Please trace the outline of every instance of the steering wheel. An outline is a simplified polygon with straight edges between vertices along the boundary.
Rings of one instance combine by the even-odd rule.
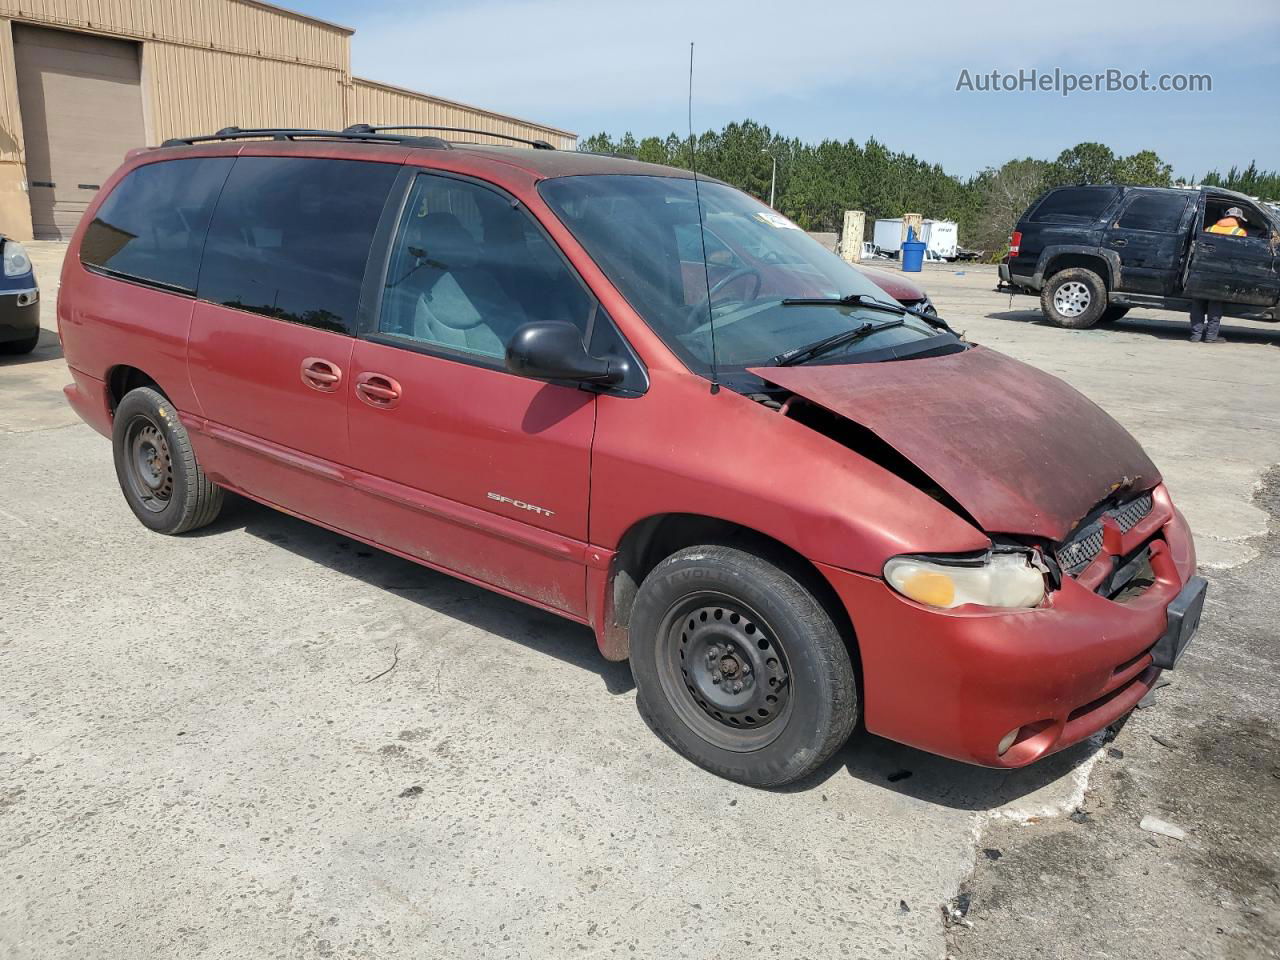
[[[686,326],[691,330],[696,328],[699,315],[706,312],[714,301],[715,294],[732,282],[744,276],[754,276],[755,282],[750,298],[753,300],[758,296],[762,286],[762,276],[759,270],[750,266],[745,266],[733,270],[711,286],[707,295],[691,306],[688,310],[686,316]]]

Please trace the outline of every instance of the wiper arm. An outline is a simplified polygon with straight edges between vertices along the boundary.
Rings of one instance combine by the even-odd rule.
[[[896,304],[892,304],[861,294],[852,294],[843,297],[835,298],[812,297],[786,298],[781,301],[782,306],[807,305],[860,306],[865,308],[879,310],[897,315],[908,315],[917,317],[936,329],[945,331],[959,337],[961,336],[944,320],[939,316],[926,313]]]
[[[878,324],[868,321],[855,328],[835,334],[809,344],[786,351],[771,358],[771,364],[778,366],[794,365],[832,351],[839,347],[856,341],[875,332],[903,325],[906,321],[902,318]]]
[[[861,294],[852,294],[841,297],[806,297],[786,298],[781,300],[782,306],[810,305],[861,306],[873,309],[878,309],[900,315],[910,312],[905,308],[899,305],[889,304],[872,297]]]

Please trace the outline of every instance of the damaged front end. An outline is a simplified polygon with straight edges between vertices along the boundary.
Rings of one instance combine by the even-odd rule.
[[[988,550],[959,554],[914,553],[886,558],[881,576],[821,566],[853,620],[864,673],[866,726],[878,734],[961,760],[997,767],[1019,767],[1086,738],[1132,709],[1171,660],[1162,650],[1174,627],[1173,608],[1194,589],[1195,552],[1190,533],[1155,468],[1135,440],[1107,414],[1059,379],[977,346],[959,353],[901,362],[752,369],[782,390],[772,397],[777,409],[884,467],[954,511],[991,539]]]
[[[1035,607],[1069,578],[1106,597],[1124,602],[1153,583],[1160,555],[1159,532],[1172,513],[1166,496],[1157,502],[1160,475],[1136,441],[1105,412],[1059,379],[993,351],[977,348],[912,362],[754,369],[756,374],[791,392],[774,407],[916,486],[991,537],[992,550],[975,557],[890,557],[884,569],[885,580],[903,595],[945,610],[968,603],[992,607]]]

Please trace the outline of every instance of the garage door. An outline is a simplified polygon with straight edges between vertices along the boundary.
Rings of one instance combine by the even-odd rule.
[[[126,151],[145,144],[138,45],[125,41],[14,24],[14,49],[35,237],[39,239],[68,239],[99,186],[120,164]]]

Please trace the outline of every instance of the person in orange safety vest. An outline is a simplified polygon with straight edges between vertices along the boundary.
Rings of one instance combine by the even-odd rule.
[[[1218,334],[1223,310],[1223,302],[1214,300],[1193,299],[1191,303],[1191,330],[1190,341],[1216,344],[1226,341]],[[1212,225],[1206,228],[1206,233],[1238,237],[1248,236],[1244,225],[1246,219],[1243,210],[1239,207],[1231,207]]]
[[[1241,208],[1237,207],[1231,207],[1225,212],[1224,216],[1211,226],[1207,228],[1205,232],[1233,236],[1246,236],[1247,232],[1244,226],[1245,216]]]

